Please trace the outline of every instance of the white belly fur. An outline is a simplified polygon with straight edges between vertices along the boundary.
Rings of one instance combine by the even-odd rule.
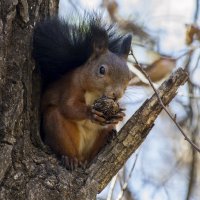
[[[89,152],[99,134],[100,130],[101,130],[105,127],[99,125],[95,123],[93,123],[89,120],[83,120],[78,122],[77,122],[80,133],[81,133],[79,153],[87,154],[88,150]],[[95,100],[101,96],[98,94],[93,93],[89,92],[86,92],[85,95],[85,101],[87,105],[92,105]]]
[[[78,121],[78,126],[80,133],[81,139],[80,137],[79,152],[81,154],[87,154],[89,152],[97,138],[99,133],[102,128],[102,126],[96,124],[91,122],[90,120],[84,120],[79,122]]]

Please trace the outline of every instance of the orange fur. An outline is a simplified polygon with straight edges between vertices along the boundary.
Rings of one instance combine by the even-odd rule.
[[[130,72],[126,64],[126,60],[106,50],[101,56],[89,59],[86,64],[65,75],[60,79],[48,87],[45,92],[42,99],[43,126],[45,133],[45,142],[52,147],[58,154],[67,156],[71,159],[75,158],[80,162],[90,161],[99,151],[106,142],[108,135],[115,126],[112,122],[106,122],[102,127],[99,123],[92,112],[91,106],[95,100],[104,95],[112,98],[119,99],[124,92],[130,79]],[[105,76],[98,75],[99,66],[105,66],[107,71]]]

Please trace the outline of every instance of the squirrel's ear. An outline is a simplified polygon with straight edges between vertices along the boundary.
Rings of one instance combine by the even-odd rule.
[[[97,57],[105,52],[108,48],[108,36],[106,31],[98,29],[99,30],[94,30],[93,33],[92,43],[93,53],[93,57]]]
[[[101,37],[99,38],[95,38],[95,40],[93,42],[93,51],[96,57],[97,56],[98,56],[102,54],[107,50],[108,44],[107,40],[104,40],[106,39]]]
[[[132,35],[129,34],[129,35],[124,38],[122,42],[121,47],[119,54],[121,56],[125,58],[126,60],[128,56],[131,49]]]

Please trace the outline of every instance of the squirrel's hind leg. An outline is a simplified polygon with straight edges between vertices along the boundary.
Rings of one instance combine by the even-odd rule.
[[[108,143],[110,143],[113,138],[116,137],[117,133],[116,128],[115,130],[115,125],[109,125],[108,127],[100,131],[99,136],[96,140],[91,150],[91,153],[88,160],[92,160],[104,146]]]
[[[51,107],[47,109],[43,115],[43,124],[45,135],[45,140],[46,144],[50,146],[57,154],[62,156],[64,157],[68,157],[65,162],[65,165],[68,165],[69,168],[75,168],[78,163],[80,159],[79,150],[80,141],[79,140],[80,136],[78,134],[80,133],[78,132],[76,124],[70,121],[66,120],[63,116],[59,111],[57,107]]]
[[[111,142],[117,135],[117,131],[114,127],[107,136],[107,143],[111,143]]]
[[[83,161],[81,161],[76,158],[71,158],[67,156],[64,156],[64,154],[61,158],[61,162],[64,167],[69,170],[74,170],[78,168],[79,167],[83,168],[81,169],[86,169],[88,162],[87,160]]]

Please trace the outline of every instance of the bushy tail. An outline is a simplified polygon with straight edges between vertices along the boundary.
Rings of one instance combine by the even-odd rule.
[[[85,63],[92,54],[93,50],[93,41],[100,40],[107,43],[107,48],[112,52],[117,54],[120,48],[121,43],[124,36],[117,34],[120,31],[116,31],[116,26],[106,24],[102,22],[102,16],[92,13],[94,14],[87,14],[77,19],[76,23],[72,23],[72,21],[63,20],[56,17],[46,20],[37,24],[34,31],[33,40],[33,56],[36,61],[36,64],[39,66],[42,77],[45,82],[48,83],[60,78],[61,76],[69,71],[74,69]]]

